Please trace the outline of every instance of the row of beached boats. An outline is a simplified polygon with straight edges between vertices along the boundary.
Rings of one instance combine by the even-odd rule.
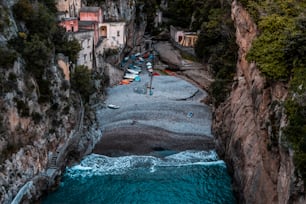
[[[128,65],[128,66],[124,75],[123,78],[126,79],[133,81],[139,81],[141,80],[140,76],[139,76],[142,71],[142,67],[146,67],[148,71],[152,73],[153,71],[153,67],[152,62],[154,58],[153,54],[146,53],[142,54],[138,53],[134,55],[132,55],[129,57],[124,58],[123,63],[122,61],[121,66],[125,66],[126,65],[124,64],[129,62],[129,59],[132,63]]]
[[[142,72],[142,68],[146,66],[147,71],[151,73],[153,73],[153,65],[152,63],[154,58],[153,54],[146,53],[142,54],[138,53],[134,55],[132,55],[129,57],[125,57],[121,63],[121,67],[126,67],[127,63],[131,62],[127,67],[125,71],[125,73],[123,77],[124,79],[119,83],[122,84],[128,84],[133,81],[141,81],[140,74]],[[108,104],[107,107],[111,109],[118,109],[121,107],[120,106],[113,104]]]

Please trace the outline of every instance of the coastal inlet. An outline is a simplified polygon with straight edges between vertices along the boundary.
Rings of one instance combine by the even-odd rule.
[[[127,84],[114,86],[108,89],[108,96],[103,107],[97,110],[98,125],[103,134],[100,140],[95,146],[92,154],[85,157],[80,164],[67,168],[58,190],[50,194],[42,202],[46,204],[57,203],[182,203],[208,203],[215,204],[236,203],[231,188],[231,179],[228,174],[225,163],[219,159],[214,150],[214,139],[211,133],[211,108],[200,101],[206,97],[207,93],[186,81],[174,76],[156,74],[153,78],[151,87],[147,87],[151,79],[146,69],[141,71],[140,80]]]

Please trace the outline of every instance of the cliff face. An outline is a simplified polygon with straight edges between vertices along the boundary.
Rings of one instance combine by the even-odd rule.
[[[69,76],[65,78],[62,64],[56,64],[56,57],[53,56],[54,64],[49,65],[44,68],[43,81],[48,84],[39,84],[35,78],[25,68],[23,59],[18,57],[12,66],[0,66],[0,189],[0,203],[31,203],[39,198],[43,192],[53,187],[58,177],[66,165],[75,159],[79,159],[85,154],[89,154],[102,133],[94,126],[95,116],[91,111],[84,113],[84,108],[79,95],[70,87]],[[18,30],[10,8],[17,2],[9,0],[0,1],[0,11],[6,11],[0,15],[0,49],[7,50],[7,41],[17,35]],[[104,15],[115,14],[111,17],[115,19],[127,20],[130,27],[129,36],[133,36],[133,23],[135,12],[135,1],[119,0],[121,1],[105,1],[105,10],[111,10]],[[94,81],[96,92],[90,99],[90,104],[100,100],[102,87],[99,77]],[[101,76],[105,67],[104,63],[100,63],[95,73]],[[86,111],[95,107],[87,107]],[[11,22],[5,24],[1,22]],[[42,94],[48,93],[48,96]]]
[[[51,158],[58,154],[65,146],[70,137],[74,131],[79,118],[79,113],[80,105],[78,96],[70,89],[69,82],[65,80],[62,70],[56,64],[46,67],[44,77],[46,83],[48,84],[44,87],[38,85],[32,74],[25,70],[23,60],[19,56],[11,66],[0,66],[0,108],[1,112],[0,117],[0,203],[11,203],[13,199],[21,187],[26,183],[32,180],[31,185],[31,193],[27,191],[29,199],[37,199],[42,191],[47,189],[50,181],[47,174],[47,170],[50,166]],[[12,1],[1,1],[0,7],[6,12],[1,14],[7,19],[9,27],[2,24],[2,29],[0,33],[0,49],[6,50],[6,42],[13,37],[17,35],[17,27],[11,11],[11,6],[15,3]],[[48,96],[42,94],[42,89],[47,89],[49,94]],[[43,100],[44,97],[48,97],[48,100]]]
[[[1,73],[3,77],[1,83],[5,89],[2,89],[0,100],[1,116],[1,125],[0,138],[1,142],[0,149],[1,154],[0,171],[0,203],[9,203],[24,184],[36,176],[42,175],[48,168],[48,162],[64,145],[73,131],[78,119],[78,111],[79,107],[78,98],[66,87],[63,76],[59,70],[55,67],[50,71],[48,79],[52,85],[50,87],[52,94],[52,101],[43,103],[39,102],[40,95],[38,87],[34,78],[30,77],[23,67],[21,59],[15,62],[14,67],[8,70],[4,69],[0,69]],[[43,185],[46,189],[49,185]],[[39,191],[35,194],[39,195]]]
[[[257,29],[246,10],[239,5],[236,0],[232,2],[232,16],[236,29],[236,40],[239,47],[239,55],[237,65],[237,71],[230,95],[227,100],[214,110],[213,125],[214,134],[216,138],[217,150],[227,163],[233,176],[234,190],[238,196],[239,203],[286,203],[291,202],[302,203],[303,201],[297,196],[293,194],[299,191],[295,184],[294,169],[291,152],[282,146],[282,135],[281,128],[286,124],[286,118],[282,104],[287,95],[287,84],[281,83],[272,83],[268,81],[262,76],[254,63],[250,63],[246,61],[245,57],[252,44],[252,40],[256,37]]]

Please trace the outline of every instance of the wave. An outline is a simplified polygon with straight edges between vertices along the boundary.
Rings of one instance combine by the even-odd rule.
[[[75,166],[66,169],[66,175],[72,178],[75,177],[86,177],[98,175],[110,175],[123,174],[129,171],[137,169],[145,169],[150,172],[155,172],[156,168],[169,167],[174,167],[196,165],[203,165],[207,166],[216,165],[220,165],[225,167],[225,163],[219,159],[215,151],[195,151],[189,150],[170,155],[162,158],[157,157],[153,156],[137,156],[137,155],[117,157],[110,157],[102,155],[94,154],[89,155],[84,158],[81,163]]]

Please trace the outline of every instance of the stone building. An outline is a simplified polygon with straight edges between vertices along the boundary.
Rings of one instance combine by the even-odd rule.
[[[127,24],[123,21],[119,22],[104,22],[99,24],[99,34],[103,39],[103,44],[107,50],[108,48],[112,49],[121,49],[125,46],[126,42],[126,37],[127,39],[126,32],[126,28],[125,25]]]

